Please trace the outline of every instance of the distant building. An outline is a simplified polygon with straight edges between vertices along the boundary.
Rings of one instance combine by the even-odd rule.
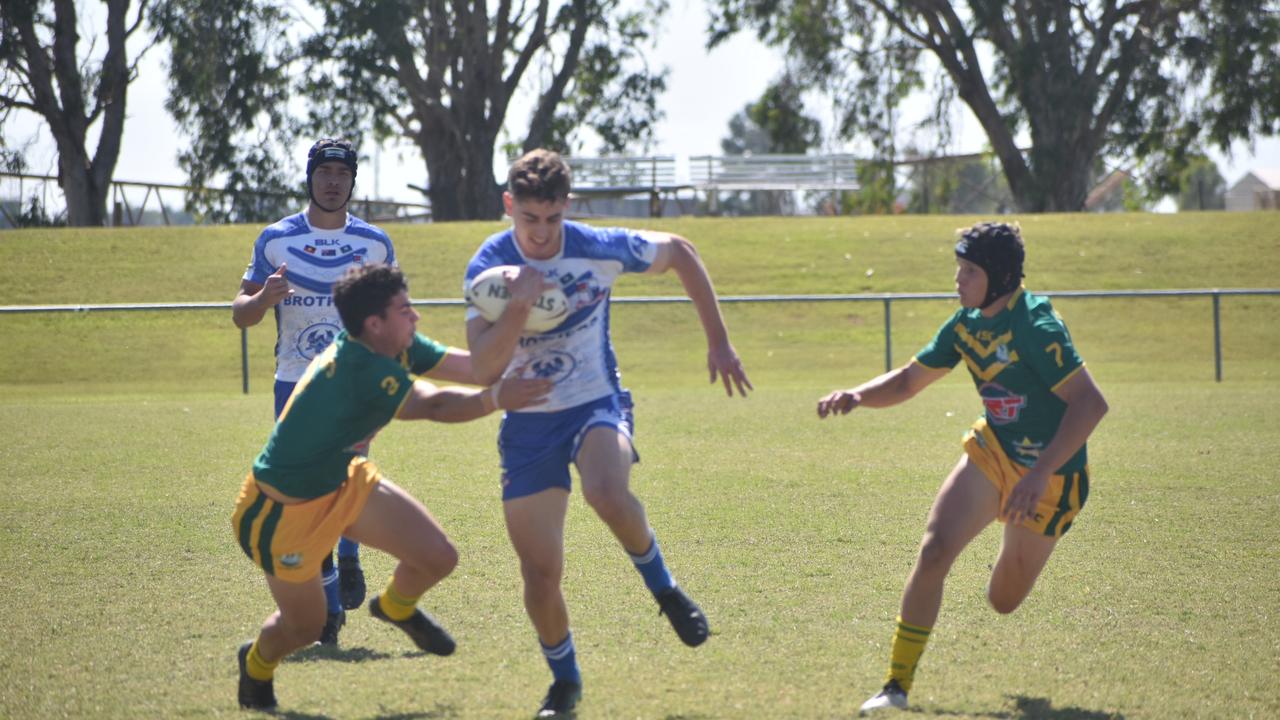
[[[1228,189],[1225,198],[1225,210],[1230,211],[1247,211],[1269,209],[1280,209],[1280,169],[1272,168],[1254,170],[1247,173],[1238,181]]]

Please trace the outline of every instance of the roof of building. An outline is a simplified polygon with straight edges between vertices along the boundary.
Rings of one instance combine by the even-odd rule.
[[[1259,168],[1248,171],[1233,187],[1237,186],[1251,175],[1273,190],[1280,190],[1280,168]]]

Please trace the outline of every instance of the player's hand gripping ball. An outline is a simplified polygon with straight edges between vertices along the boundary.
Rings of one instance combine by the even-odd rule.
[[[497,322],[505,309],[511,297],[506,278],[514,278],[519,271],[519,266],[503,265],[487,269],[473,279],[466,293],[466,302],[477,309],[482,317],[490,322]],[[559,325],[568,316],[568,300],[563,291],[556,286],[545,289],[532,305],[524,330],[534,332],[545,332]]]

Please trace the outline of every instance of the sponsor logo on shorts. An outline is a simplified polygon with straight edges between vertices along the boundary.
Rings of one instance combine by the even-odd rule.
[[[303,561],[303,553],[288,553],[280,557],[279,564],[283,567],[293,569],[300,567]]]
[[[1021,409],[1027,405],[1027,397],[1013,393],[997,383],[991,382],[982,386],[979,390],[989,421],[997,425],[1002,425],[1014,422],[1018,419]]]
[[[296,344],[296,348],[300,355],[309,360],[312,359],[330,345],[342,328],[330,322],[322,322],[311,325],[299,333]]]

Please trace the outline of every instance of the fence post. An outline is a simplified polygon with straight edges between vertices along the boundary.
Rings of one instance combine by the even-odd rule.
[[[1212,294],[1214,337],[1215,371],[1215,378],[1216,382],[1222,382],[1222,360],[1221,341],[1220,318],[1220,295],[1217,291]]]
[[[241,335],[242,375],[242,391],[246,396],[249,392],[249,373],[247,349],[247,328],[240,328]]]
[[[885,339],[885,372],[889,372],[892,368],[891,326],[891,298],[887,296],[884,299]]]

